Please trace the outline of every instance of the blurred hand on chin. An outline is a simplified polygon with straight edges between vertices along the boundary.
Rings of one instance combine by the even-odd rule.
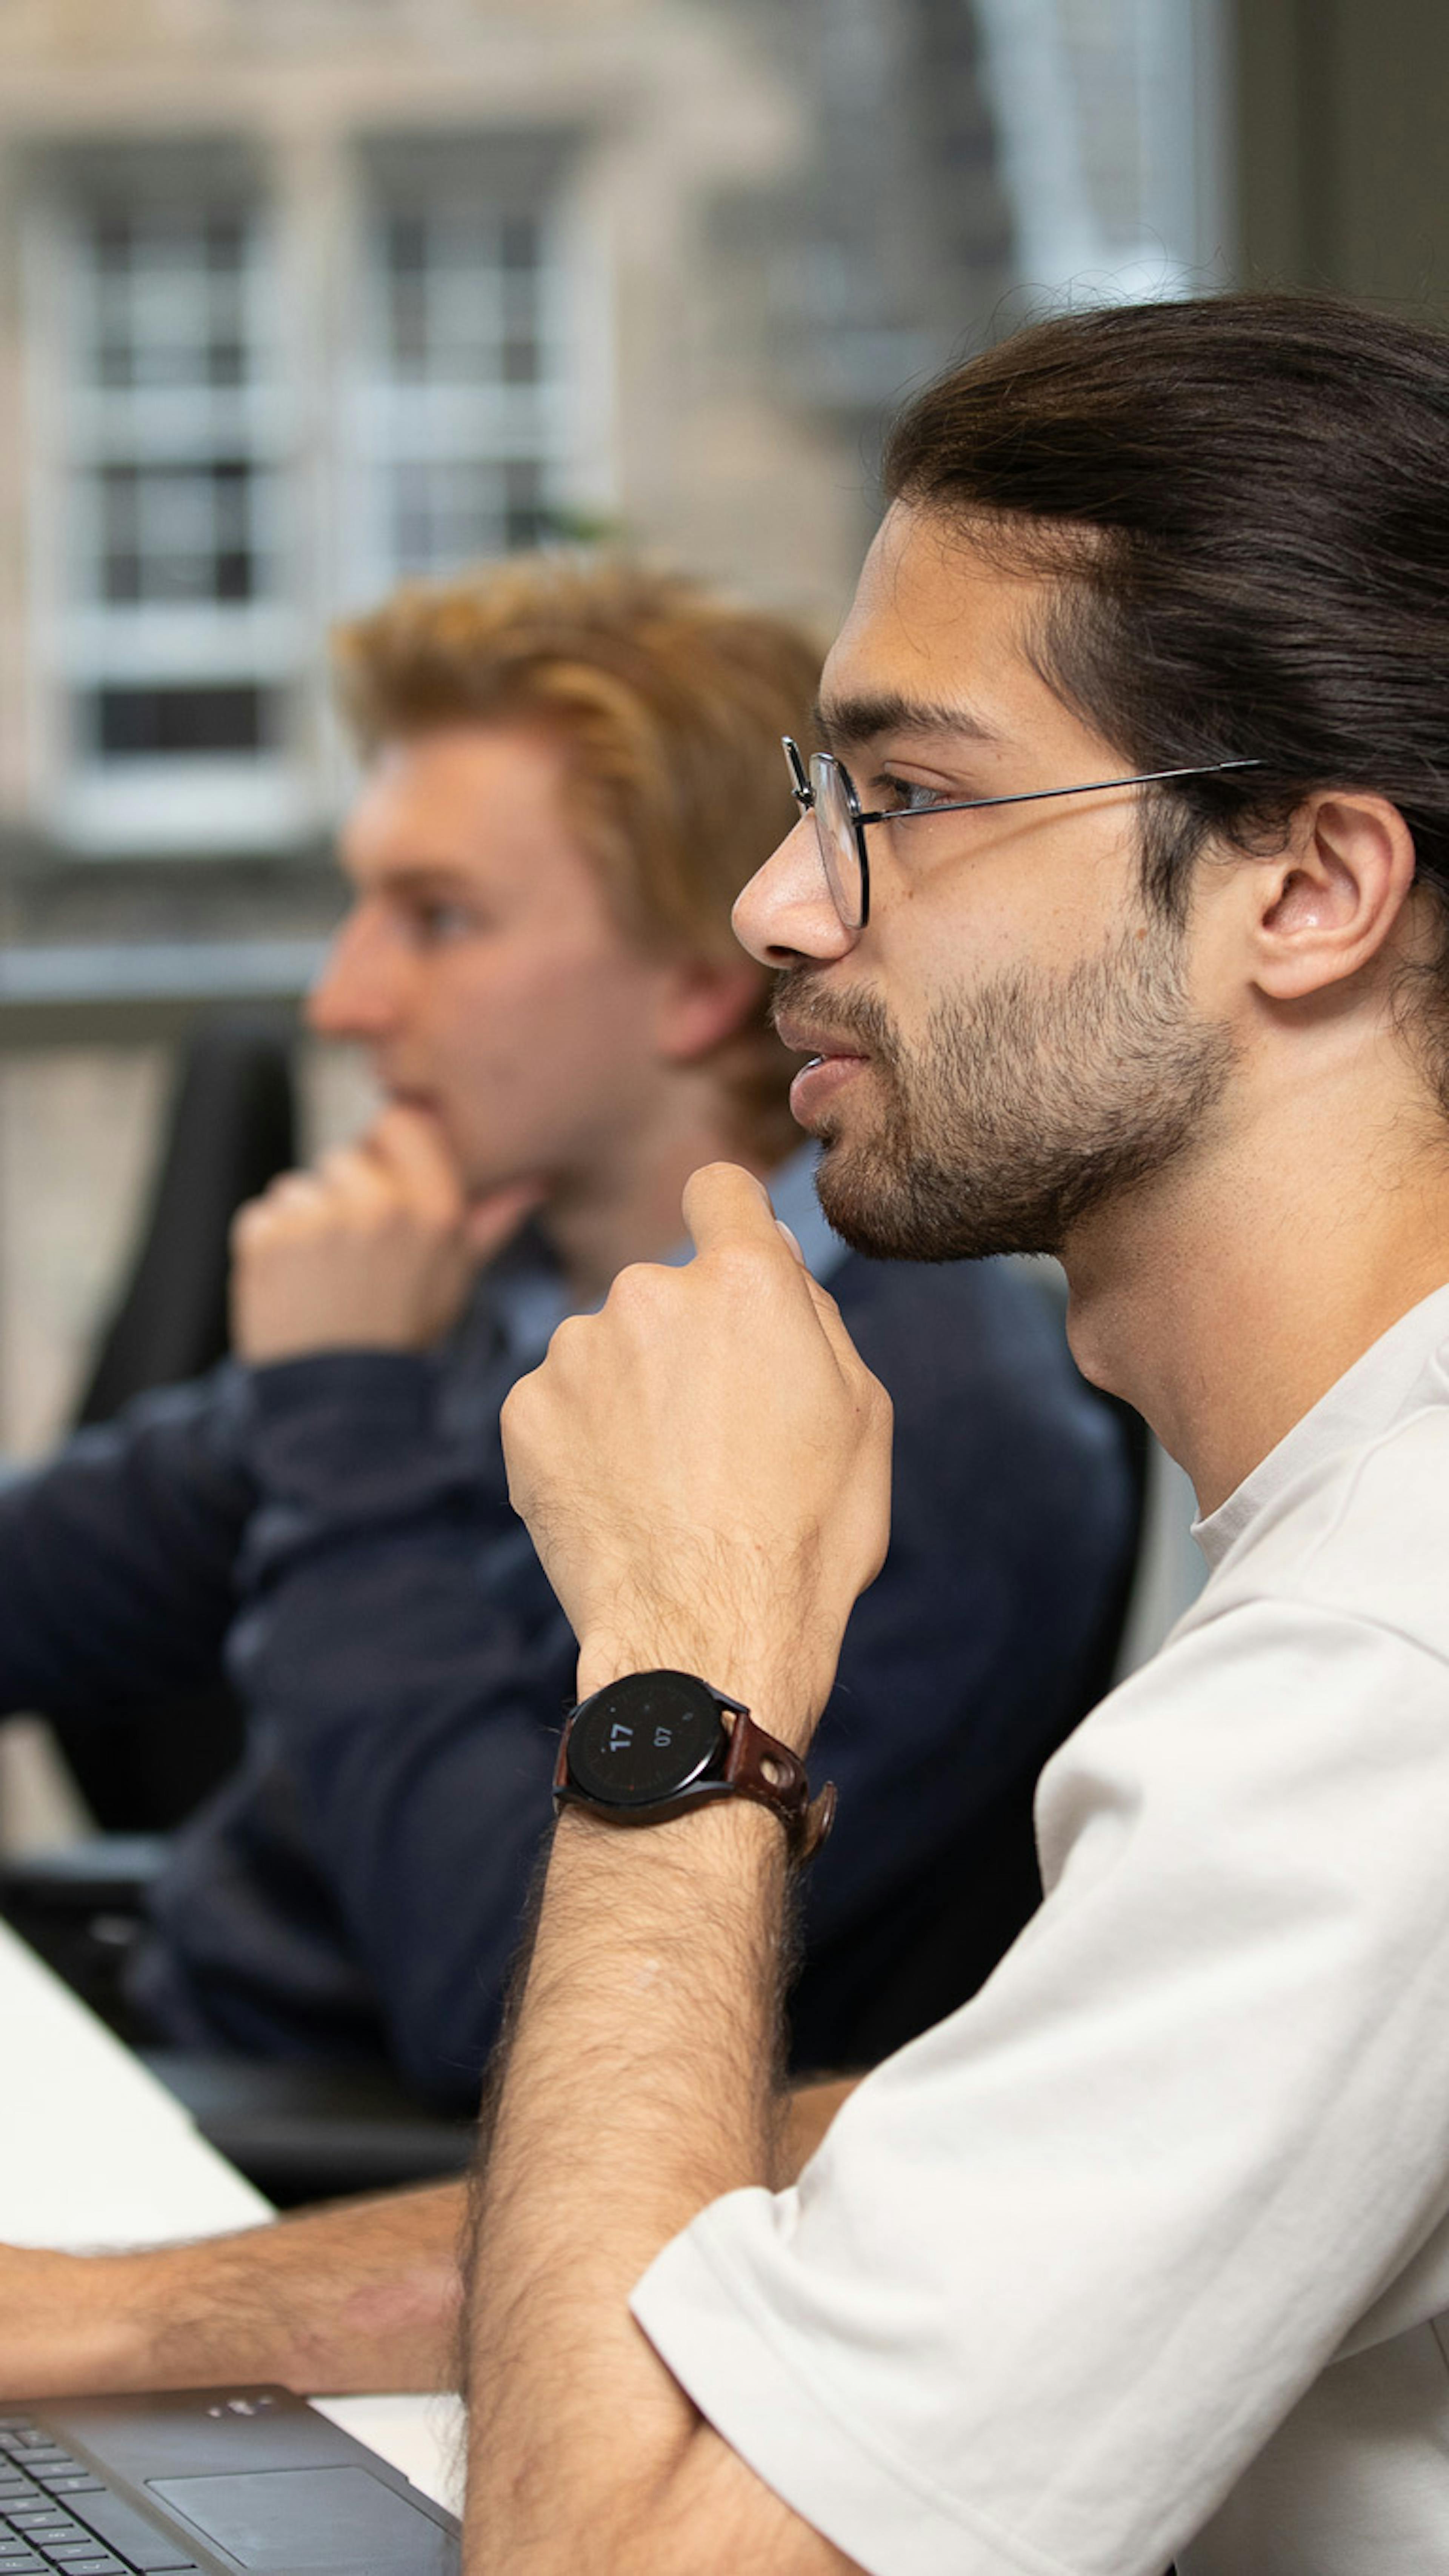
[[[261,1364],[341,1348],[420,1350],[435,1344],[461,1314],[479,1269],[500,1250],[543,1196],[538,1184],[523,1181],[470,1201],[436,1118],[424,1108],[395,1102],[357,1142],[324,1155],[314,1170],[286,1174],[237,1214],[232,1233],[232,1325],[234,1350],[244,1360]]]

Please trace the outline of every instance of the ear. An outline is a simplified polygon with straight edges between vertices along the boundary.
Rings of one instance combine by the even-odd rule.
[[[1412,835],[1397,808],[1384,797],[1333,789],[1311,796],[1295,813],[1289,845],[1257,874],[1253,895],[1256,911],[1254,981],[1274,1001],[1297,1002],[1353,977],[1398,943],[1416,868]]]
[[[656,1045],[662,1061],[682,1065],[698,1062],[736,1033],[757,1009],[765,980],[756,964],[742,957],[718,961],[690,957],[672,961],[663,969],[656,1019]]]

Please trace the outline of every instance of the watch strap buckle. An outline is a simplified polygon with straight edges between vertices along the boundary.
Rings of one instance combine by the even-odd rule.
[[[759,1726],[746,1708],[735,1706],[729,1745],[721,1777],[723,1788],[773,1808],[785,1826],[792,1859],[800,1864],[812,1857],[828,1836],[834,1820],[838,1795],[834,1783],[827,1783],[812,1801],[805,1765],[800,1756]]]

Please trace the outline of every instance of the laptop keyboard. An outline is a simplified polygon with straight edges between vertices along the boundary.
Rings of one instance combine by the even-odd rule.
[[[0,2576],[103,2576],[139,2576],[162,2567],[181,2576],[201,2576],[195,2561],[189,2560],[112,2492],[83,2462],[70,2455],[29,2418],[0,2413]],[[125,2556],[113,2544],[119,2521],[134,2527],[141,2541]]]

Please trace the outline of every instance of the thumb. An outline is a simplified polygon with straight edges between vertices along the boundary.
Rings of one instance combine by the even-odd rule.
[[[698,1255],[733,1241],[742,1241],[780,1253],[784,1248],[764,1185],[741,1167],[722,1162],[704,1166],[691,1175],[683,1195],[683,1217]]]

